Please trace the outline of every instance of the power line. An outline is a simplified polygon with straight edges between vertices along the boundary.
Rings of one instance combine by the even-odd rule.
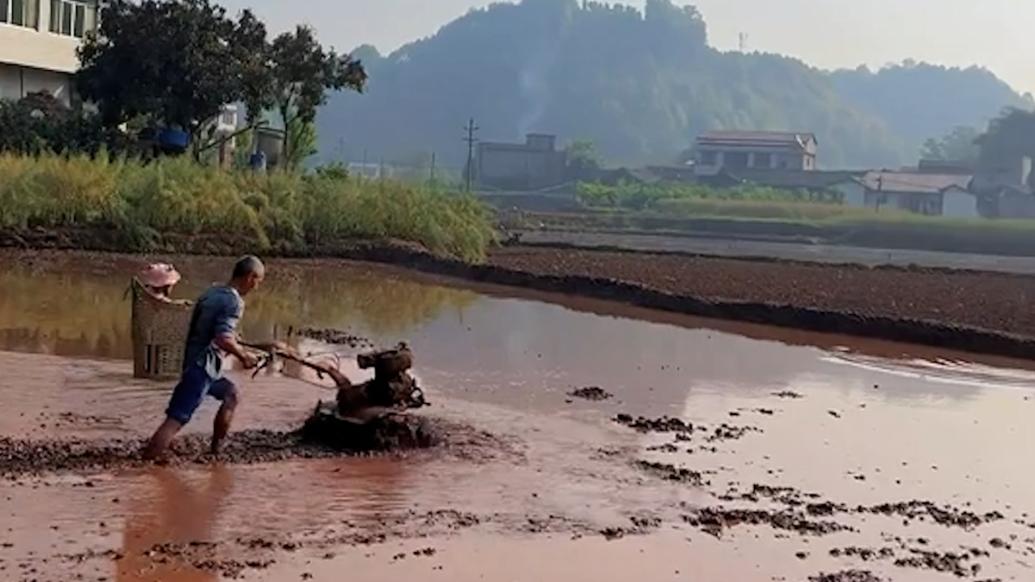
[[[479,140],[475,137],[475,133],[480,129],[475,123],[474,118],[471,118],[465,129],[466,133],[464,140],[468,145],[466,183],[466,191],[470,193],[472,184],[473,170],[474,146]]]

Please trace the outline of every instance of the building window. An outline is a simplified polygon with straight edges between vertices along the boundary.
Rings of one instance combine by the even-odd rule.
[[[97,6],[92,3],[67,0],[51,0],[50,32],[57,34],[79,38],[83,38],[86,34],[95,31],[97,18]]]
[[[38,28],[39,0],[0,0],[0,23],[3,23],[30,28]]]
[[[717,165],[718,161],[718,156],[717,152],[713,151],[702,151],[700,154],[700,158],[699,163],[704,166],[713,166]]]
[[[768,153],[755,153],[754,158],[754,168],[768,169],[771,167],[772,159],[772,154]]]
[[[748,168],[749,164],[749,154],[745,152],[727,152],[724,157],[725,161],[725,167],[729,168],[740,169]]]

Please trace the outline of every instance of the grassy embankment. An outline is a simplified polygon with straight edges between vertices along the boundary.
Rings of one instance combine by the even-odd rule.
[[[885,208],[879,211],[844,206],[835,195],[818,196],[802,191],[792,191],[754,186],[721,189],[692,185],[620,185],[580,184],[578,190],[579,201],[596,212],[574,221],[582,228],[605,228],[659,230],[681,230],[685,224],[692,230],[715,225],[716,230],[743,231],[749,234],[763,234],[812,236],[865,244],[885,243],[894,246],[938,248],[943,245],[952,250],[970,249],[1011,254],[1015,251],[1027,253],[1035,250],[1031,235],[1035,233],[1035,220],[956,219],[937,216],[927,216]]]
[[[496,236],[490,211],[472,197],[393,182],[374,182],[336,176],[275,173],[265,176],[244,172],[226,172],[196,164],[187,159],[168,159],[146,165],[131,161],[52,156],[28,157],[0,155],[0,229],[80,229],[117,230],[126,251],[170,250],[162,242],[173,237],[210,237],[224,241],[230,250],[272,253],[301,254],[349,240],[396,239],[418,243],[433,251],[473,261],[481,260]]]

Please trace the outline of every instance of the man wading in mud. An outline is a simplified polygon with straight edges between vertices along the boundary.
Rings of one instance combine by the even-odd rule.
[[[216,456],[229,431],[234,413],[239,400],[237,388],[229,379],[223,377],[222,368],[224,355],[234,355],[247,370],[256,367],[258,361],[256,356],[244,350],[237,338],[236,329],[244,310],[243,297],[258,287],[264,278],[265,270],[263,263],[253,255],[239,260],[235,265],[230,282],[226,285],[212,287],[197,300],[191,318],[184,354],[182,377],[174,389],[166,414],[166,419],[152,437],[143,454],[146,460],[155,460],[162,456],[178,432],[188,423],[207,394],[222,402],[215,418],[210,452]]]

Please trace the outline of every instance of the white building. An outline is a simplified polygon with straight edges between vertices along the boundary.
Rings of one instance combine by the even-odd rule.
[[[937,174],[897,171],[871,171],[859,178],[848,179],[832,187],[841,194],[845,205],[862,208],[897,210],[927,215],[960,218],[976,218],[980,216],[977,197],[968,190],[972,176],[953,174]]]
[[[818,142],[813,133],[758,131],[712,131],[699,136],[696,141],[694,167],[698,176],[709,176],[718,174],[721,170],[782,170],[813,171],[817,169],[816,163]]]
[[[97,28],[98,0],[0,0],[0,99],[19,99],[33,92],[47,91],[67,105],[73,104],[72,75],[78,67],[76,50],[85,35]]]

